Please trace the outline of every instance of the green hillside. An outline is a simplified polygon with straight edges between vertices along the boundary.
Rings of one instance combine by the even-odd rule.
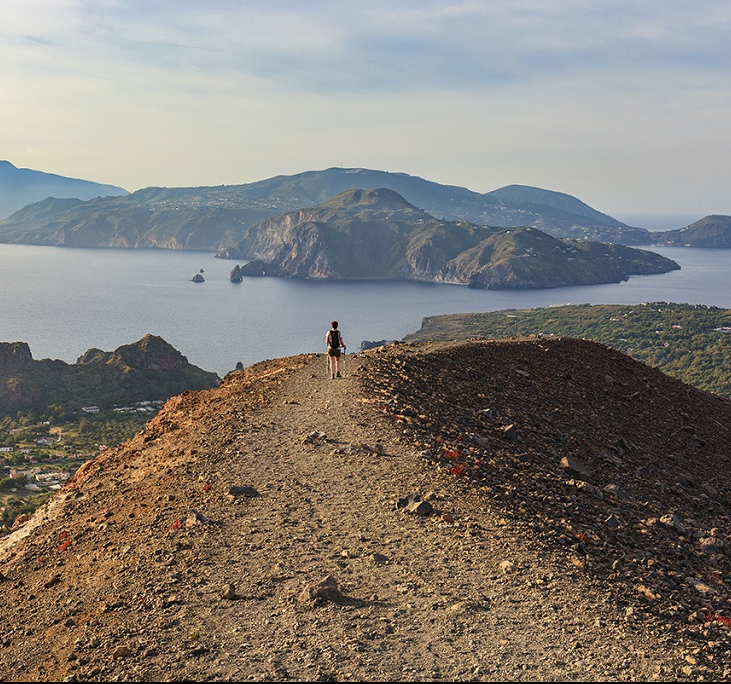
[[[636,305],[585,305],[500,311],[485,313],[443,315],[425,318],[420,330],[407,336],[405,340],[419,341],[432,340],[459,340],[480,337],[493,338],[532,335],[554,335],[590,339],[610,346],[693,386],[731,398],[731,310],[700,305],[658,302]]]

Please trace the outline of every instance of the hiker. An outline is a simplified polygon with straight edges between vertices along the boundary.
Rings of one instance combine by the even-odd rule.
[[[340,366],[340,359],[341,353],[340,346],[345,353],[346,347],[341,334],[338,328],[338,322],[334,320],[331,323],[331,328],[326,335],[326,340],[328,360],[328,368],[332,379],[341,377]]]

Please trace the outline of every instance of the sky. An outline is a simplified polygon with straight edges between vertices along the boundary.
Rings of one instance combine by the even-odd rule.
[[[408,173],[435,182],[486,192],[515,183],[568,193],[609,215],[636,213],[731,214],[731,3],[726,0],[253,0],[1,0],[0,15],[0,157],[20,167],[121,186],[130,191],[151,186],[180,187],[247,183],[275,176],[340,166]]]

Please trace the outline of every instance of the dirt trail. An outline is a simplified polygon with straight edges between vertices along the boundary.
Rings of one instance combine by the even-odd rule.
[[[599,586],[558,559],[537,554],[526,541],[531,532],[502,517],[485,496],[438,471],[362,389],[359,376],[368,356],[348,356],[346,377],[334,381],[327,378],[323,354],[288,358],[281,373],[274,363],[270,389],[254,401],[232,380],[228,396],[207,392],[194,399],[182,398],[176,413],[161,414],[156,427],[109,458],[105,476],[90,474],[76,498],[68,494],[65,514],[87,530],[56,566],[32,559],[47,551],[16,543],[2,569],[21,602],[32,592],[37,610],[16,630],[5,628],[6,653],[0,662],[0,677],[7,679],[261,681],[557,681],[674,679],[680,671],[679,653],[632,622]],[[435,511],[427,516],[405,513],[396,503],[413,493],[429,500]],[[27,537],[58,540],[63,520],[51,516]],[[4,601],[5,621],[20,619],[21,611]],[[232,486],[253,487],[256,495],[227,495]],[[45,585],[56,575],[63,591]],[[181,421],[189,401],[190,423]],[[25,559],[23,580],[17,563]]]
[[[322,358],[314,357],[287,380],[275,400],[238,429],[239,454],[218,464],[228,482],[251,484],[262,494],[236,505],[236,524],[225,535],[225,548],[210,549],[211,575],[234,584],[241,599],[211,611],[205,632],[227,636],[218,650],[232,654],[212,672],[205,667],[198,676],[220,679],[373,680],[475,679],[581,681],[588,679],[648,679],[662,662],[654,644],[643,644],[611,605],[544,559],[527,556],[521,533],[487,509],[484,503],[434,485],[434,471],[394,429],[390,429],[360,391],[357,376],[361,359],[349,357],[346,378],[332,381],[321,372]],[[303,588],[330,575],[335,579],[340,597],[316,607],[298,599]],[[415,493],[430,499],[436,513],[425,518],[398,511],[397,500]],[[382,444],[384,453],[358,453],[363,445]],[[327,436],[307,438],[316,431]]]

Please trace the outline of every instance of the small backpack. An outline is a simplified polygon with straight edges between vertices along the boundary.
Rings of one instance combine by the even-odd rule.
[[[328,347],[335,349],[340,346],[340,335],[339,330],[335,329],[331,329],[328,333]]]

